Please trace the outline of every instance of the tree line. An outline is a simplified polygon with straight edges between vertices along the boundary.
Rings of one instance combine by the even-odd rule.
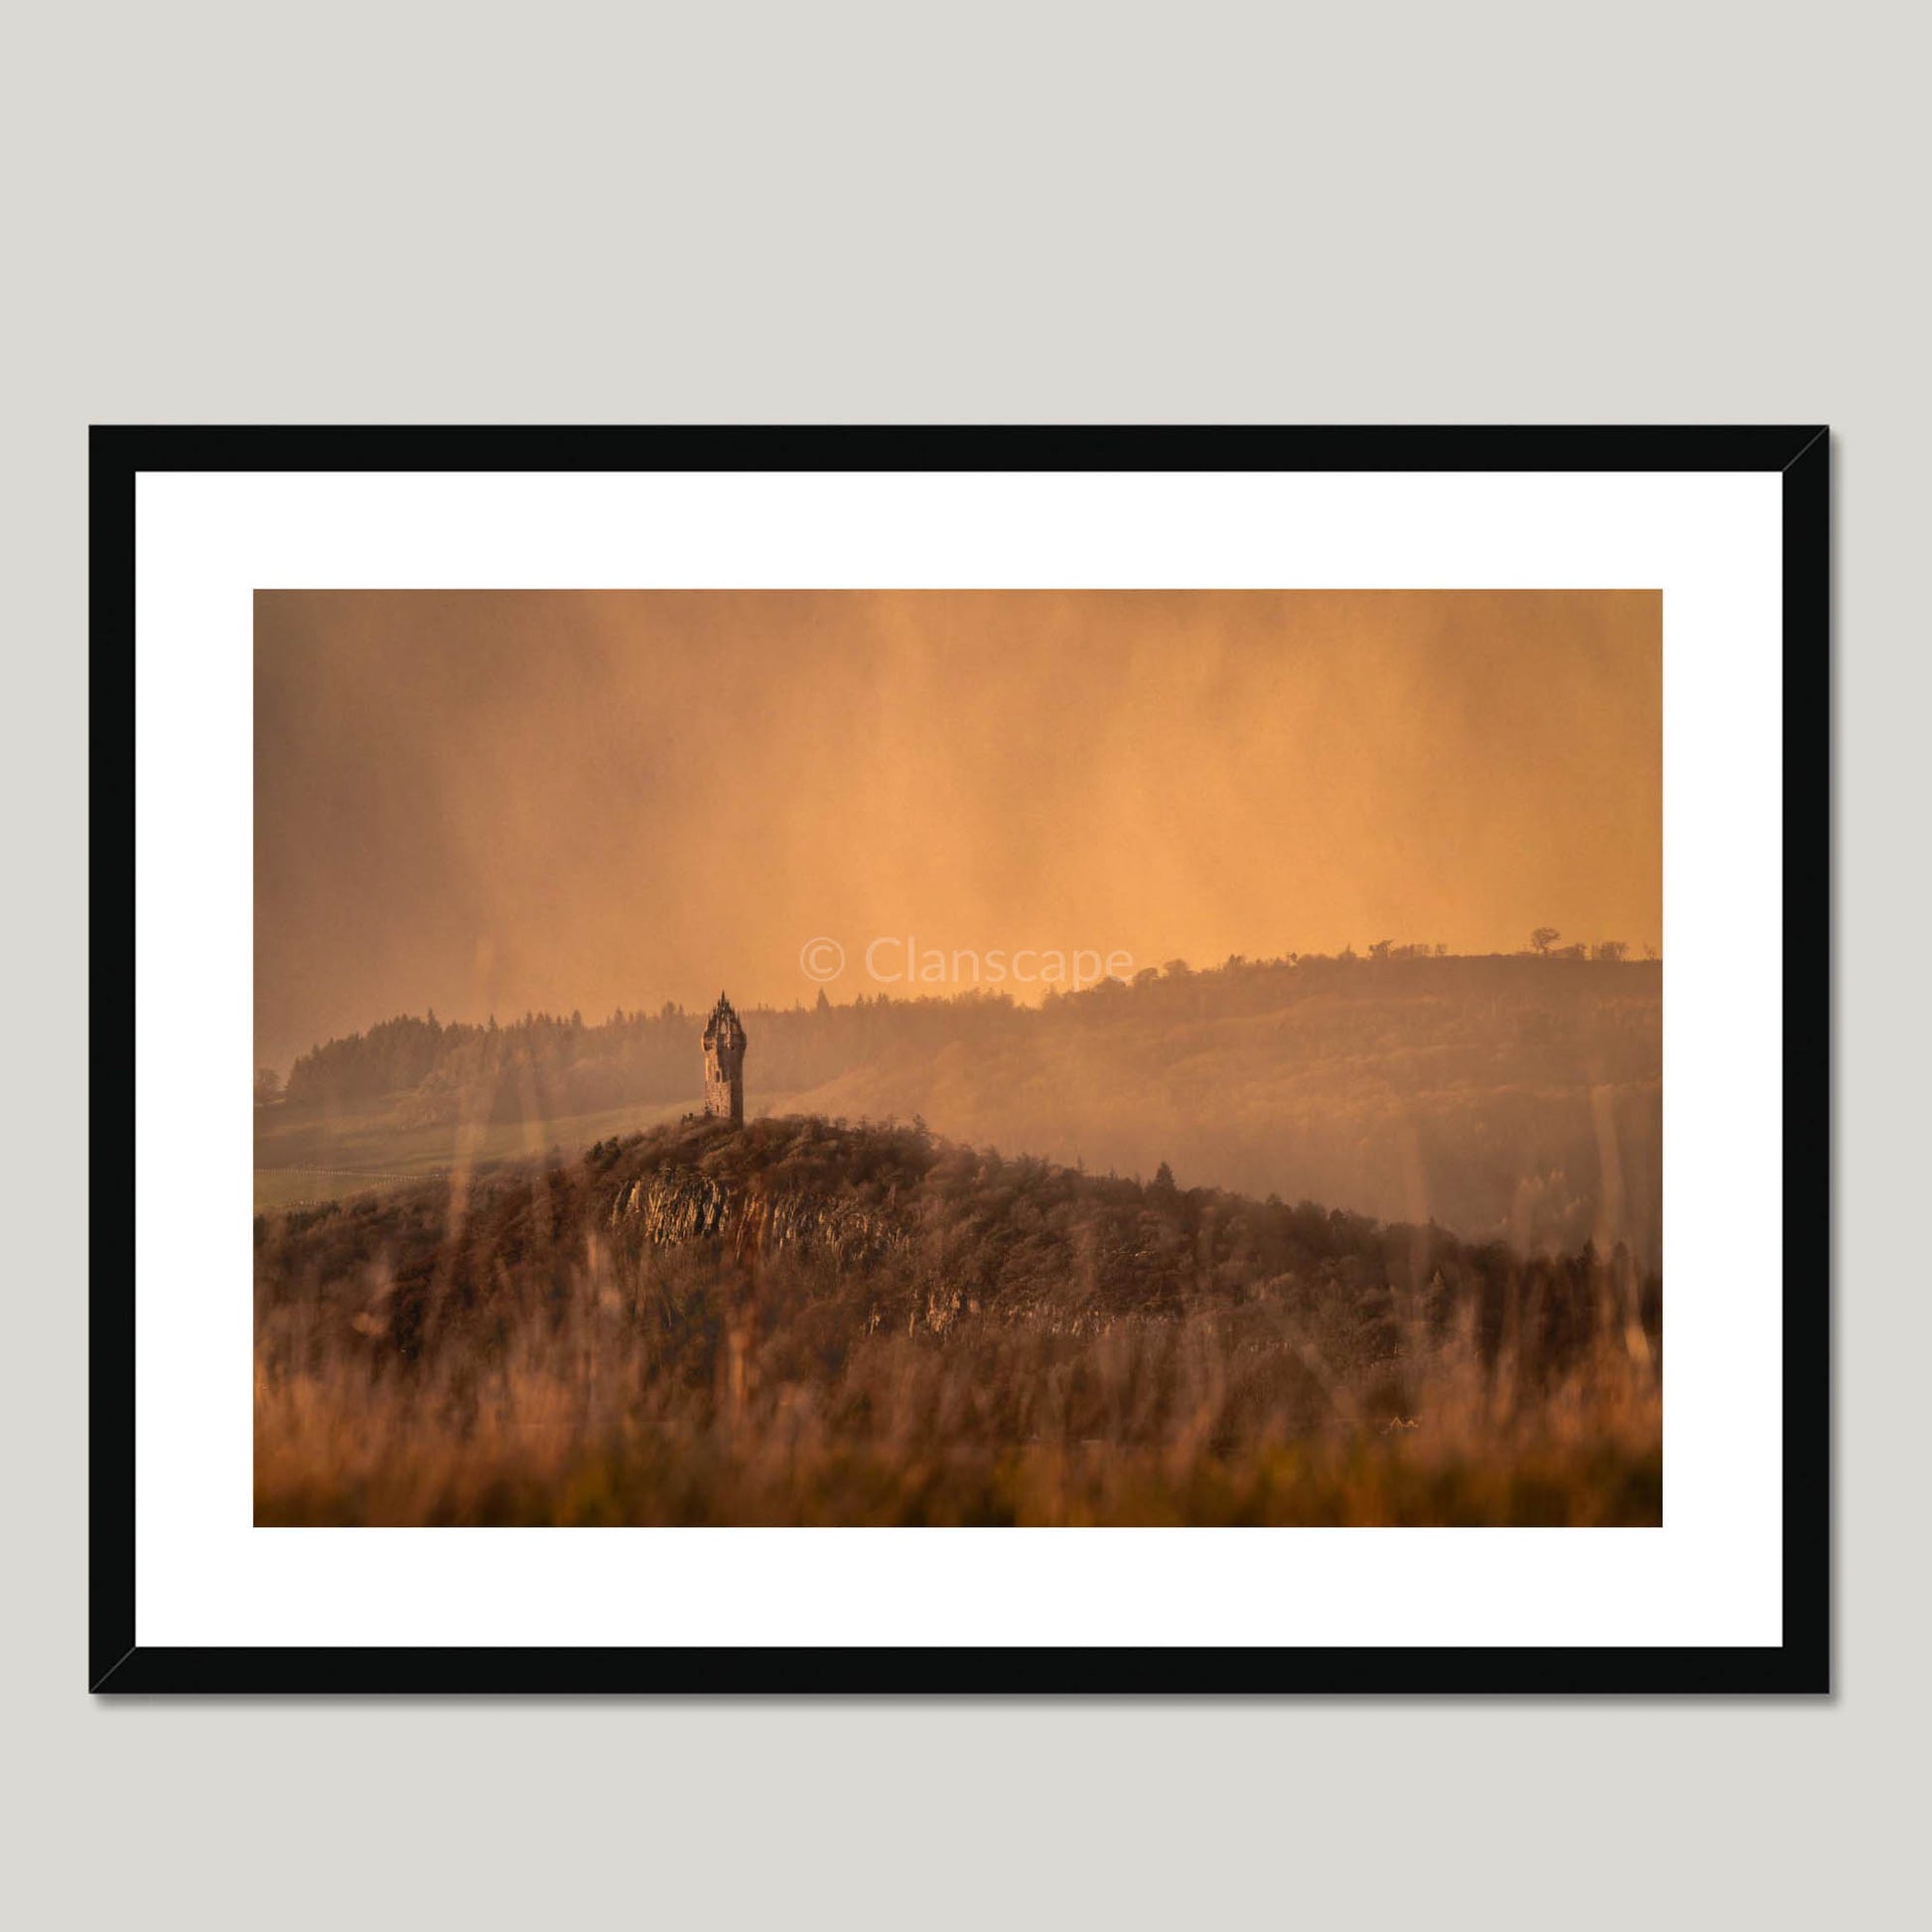
[[[1040,1007],[1021,1006],[1006,992],[976,990],[947,997],[865,995],[835,1005],[821,989],[813,1006],[746,1009],[759,1086],[770,1092],[806,1092],[856,1066],[894,1057],[925,1058],[953,1044],[992,1051],[1013,1048],[1031,1034],[1162,1032],[1175,1024],[1254,1017],[1323,991],[1492,995],[1512,984],[1547,994],[1550,982],[1520,978],[1548,959],[1581,958],[1621,967],[1628,951],[1620,941],[1558,950],[1554,928],[1538,928],[1528,954],[1449,956],[1442,947],[1377,940],[1364,955],[1293,953],[1259,960],[1232,954],[1218,966],[1198,970],[1180,958],[1073,993],[1051,989]],[[558,1117],[638,1102],[667,1102],[694,1093],[702,1015],[669,1001],[651,1012],[618,1010],[601,1023],[536,1011],[503,1023],[442,1022],[435,1013],[390,1018],[362,1032],[323,1042],[296,1058],[284,1087],[266,1067],[256,1074],[256,1102],[354,1110],[403,1098],[402,1113],[413,1122]]]

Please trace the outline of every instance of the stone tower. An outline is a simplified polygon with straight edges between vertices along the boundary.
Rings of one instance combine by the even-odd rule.
[[[743,1123],[744,1111],[743,1065],[748,1036],[739,1016],[722,993],[706,1024],[702,1037],[705,1071],[705,1114]]]

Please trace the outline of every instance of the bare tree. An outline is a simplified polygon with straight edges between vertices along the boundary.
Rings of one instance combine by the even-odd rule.
[[[1546,926],[1535,928],[1531,936],[1532,947],[1540,954],[1547,956],[1550,950],[1561,936],[1559,929]]]

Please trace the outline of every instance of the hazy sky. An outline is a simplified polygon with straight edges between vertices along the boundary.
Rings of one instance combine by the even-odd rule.
[[[798,956],[809,939],[837,938],[849,959],[830,996],[942,989],[880,984],[862,963],[874,937],[910,934],[924,948],[1123,950],[1140,965],[1418,940],[1465,951],[1518,948],[1544,923],[1572,938],[1661,942],[1661,597],[1647,592],[939,592],[258,593],[256,601],[256,1035],[258,1059],[281,1067],[314,1039],[433,1006],[444,1019],[707,1003],[723,985],[740,1005],[816,998]],[[904,947],[886,945],[874,957],[897,971]]]

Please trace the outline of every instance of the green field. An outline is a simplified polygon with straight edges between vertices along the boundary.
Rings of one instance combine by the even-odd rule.
[[[692,1111],[688,1103],[637,1103],[601,1111],[537,1122],[404,1127],[383,1110],[359,1115],[331,1114],[319,1109],[261,1108],[255,1114],[254,1207],[257,1211],[386,1190],[436,1173],[558,1151],[573,1156],[600,1140],[643,1131]],[[791,1096],[773,1095],[759,1112],[785,1112]]]

